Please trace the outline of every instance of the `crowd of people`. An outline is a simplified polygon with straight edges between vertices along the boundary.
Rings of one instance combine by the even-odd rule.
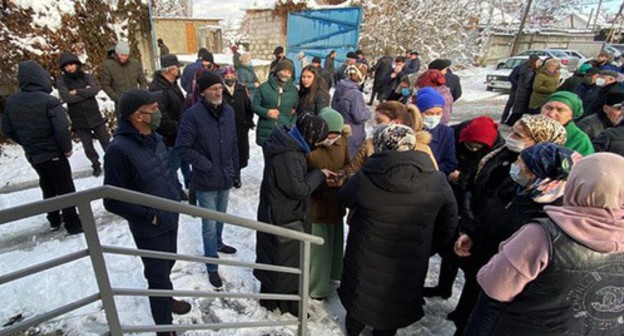
[[[560,85],[559,60],[533,57],[511,72],[512,90],[499,123],[512,127],[506,136],[494,120],[484,115],[450,126],[454,103],[461,97],[461,84],[448,59],[434,59],[423,70],[417,50],[397,56],[389,49],[371,66],[361,50],[347,53],[345,63],[337,68],[335,50],[329,53],[321,67],[321,58],[298,54],[303,69],[294,83],[294,61],[286,58],[283,47],[276,47],[268,79],[261,83],[250,63],[250,56],[232,48],[234,66],[219,66],[208,49],[199,49],[196,62],[183,66],[161,41],[160,68],[149,83],[126,42],[120,40],[100,67],[98,80],[86,72],[77,55],[62,54],[56,86],[69,114],[53,95],[49,74],[33,60],[19,63],[20,91],[8,99],[2,118],[2,132],[23,147],[28,160],[39,175],[44,198],[75,192],[68,159],[72,154],[70,126],[83,143],[95,177],[104,172],[104,184],[124,188],[227,213],[230,189],[242,187],[241,171],[250,161],[249,131],[255,128],[257,145],[262,147],[264,166],[256,218],[261,222],[322,237],[326,244],[312,247],[309,296],[323,301],[331,294],[333,281],[339,281],[337,293],[347,313],[345,323],[347,336],[359,335],[367,325],[375,335],[392,335],[423,318],[425,299],[450,299],[459,268],[464,272],[465,283],[456,309],[447,316],[456,326],[456,335],[593,335],[623,335],[624,235],[624,127],[622,75],[602,54]],[[179,214],[106,198],[104,207],[127,220],[137,248],[176,253]],[[260,232],[256,234],[257,263],[297,267],[299,263],[299,242]],[[202,218],[203,256],[219,259],[219,253],[235,254],[238,249],[223,242],[224,223]],[[298,275],[256,270],[252,273],[260,281],[260,293],[295,294],[299,289]],[[173,261],[143,257],[144,273],[150,289],[173,289],[170,277]],[[191,311],[191,304],[169,297],[149,297],[155,324],[172,324],[172,315]],[[82,232],[79,215],[74,207],[47,214],[52,230],[63,225],[71,235]],[[118,126],[111,140],[95,96],[102,89],[115,104]],[[299,315],[297,301],[261,300],[263,308]],[[442,257],[437,286],[424,287],[431,255]],[[217,290],[224,288],[217,264],[206,264],[207,280]],[[369,75],[373,82],[370,101],[366,103],[363,87]],[[105,151],[103,166],[92,142],[96,138]],[[344,221],[349,227],[345,246]],[[373,123],[372,134],[365,125]]]

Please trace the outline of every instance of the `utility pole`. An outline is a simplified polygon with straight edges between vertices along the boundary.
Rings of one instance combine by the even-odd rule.
[[[619,9],[619,10],[613,21],[611,26],[610,29],[609,37],[607,38],[607,42],[609,42],[613,43],[615,38],[615,27],[616,23],[619,19],[622,14],[622,12],[624,8],[624,2],[623,2]]]
[[[603,0],[599,0],[597,8],[596,13],[594,20],[594,29],[596,29],[598,28],[597,25],[598,16],[600,15],[600,10]]]
[[[526,8],[521,21],[518,32],[515,37],[512,46],[510,56],[512,56],[516,54],[521,36],[529,13],[531,8],[532,2],[532,0],[527,0],[527,3]]]

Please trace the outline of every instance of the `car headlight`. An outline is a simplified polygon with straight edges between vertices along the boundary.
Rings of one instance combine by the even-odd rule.
[[[495,80],[495,76],[488,75],[487,77],[486,75],[486,80],[489,81]]]

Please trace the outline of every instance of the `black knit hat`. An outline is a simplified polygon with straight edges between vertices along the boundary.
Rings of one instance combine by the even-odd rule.
[[[275,72],[277,73],[282,70],[290,70],[292,74],[294,71],[294,67],[293,63],[289,60],[281,60],[276,66]]]
[[[606,98],[605,104],[604,105],[612,106],[618,104],[620,104],[624,102],[624,90],[615,90],[607,93]]]
[[[214,59],[213,54],[207,51],[201,56],[202,61],[206,61],[211,63],[212,64],[214,63]]]
[[[321,58],[317,56],[312,59],[312,63],[319,63],[320,65],[321,61]]]
[[[161,95],[160,92],[155,93],[142,89],[133,89],[122,93],[119,103],[119,108],[120,114],[123,118],[127,118],[136,112],[141,106],[146,105],[152,104],[158,101]]]
[[[222,83],[222,78],[210,71],[204,71],[197,80],[197,85],[200,93],[212,86],[216,84]]]
[[[438,70],[440,71],[451,66],[451,62],[450,60],[442,59],[436,59],[429,64],[428,67],[429,70]]]
[[[354,52],[348,52],[346,56],[346,58],[356,59],[357,60],[359,58],[357,54]]]
[[[328,135],[328,126],[324,119],[318,116],[314,116],[306,113],[297,119],[296,123],[296,127],[299,131],[308,145],[312,148],[314,148],[316,144],[326,139]]]
[[[198,50],[197,58],[199,59],[203,59],[201,58],[206,54],[210,52],[205,48],[204,49],[203,47]]]

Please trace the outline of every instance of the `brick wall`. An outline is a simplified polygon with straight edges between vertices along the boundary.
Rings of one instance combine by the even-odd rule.
[[[244,24],[245,28],[245,32],[248,38],[246,40],[249,44],[249,51],[255,59],[273,60],[273,51],[275,47],[280,46],[286,47],[286,33],[282,30],[284,26],[283,19],[272,15],[272,10],[247,10]]]

